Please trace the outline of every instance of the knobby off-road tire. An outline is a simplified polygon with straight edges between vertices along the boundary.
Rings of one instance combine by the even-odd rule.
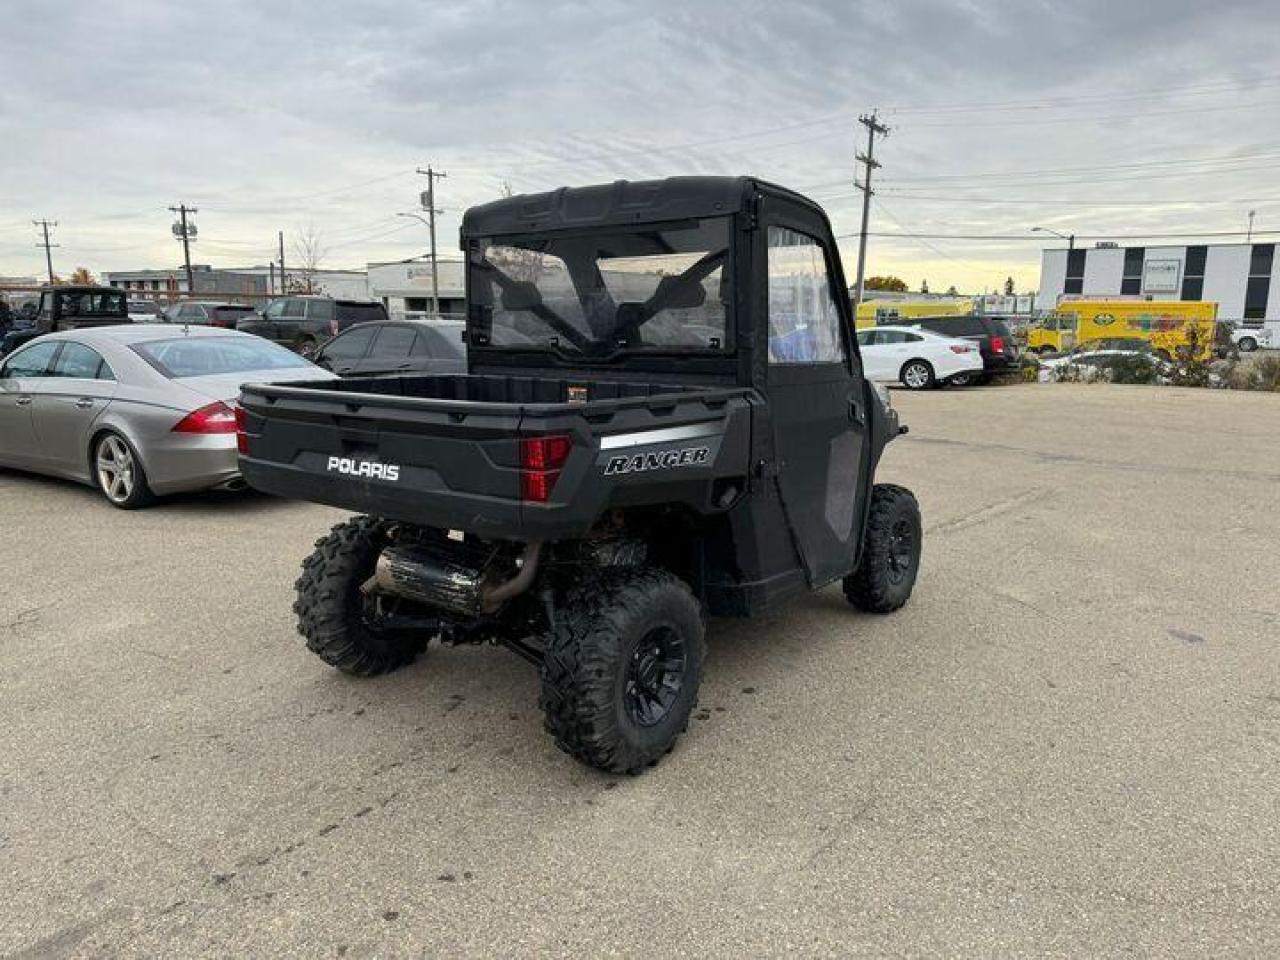
[[[674,747],[696,703],[705,652],[704,628],[699,605],[684,582],[663,570],[614,571],[592,578],[576,590],[557,614],[557,622],[544,657],[540,703],[545,713],[545,726],[560,748],[583,763],[611,772],[633,774],[653,765]]]
[[[305,638],[308,649],[332,666],[348,674],[364,677],[376,676],[409,664],[425,649],[427,637],[421,633],[373,629],[365,622],[363,597],[359,587],[373,572],[377,556],[384,545],[384,522],[374,517],[357,516],[334,526],[329,534],[316,541],[316,549],[303,563],[302,572],[295,585],[297,596],[293,609],[298,619],[298,631]]]
[[[887,613],[899,609],[910,597],[919,568],[922,540],[922,527],[919,507],[913,494],[905,488],[889,484],[876,484],[874,488],[859,567],[842,581],[845,597],[859,610],[876,613]]]

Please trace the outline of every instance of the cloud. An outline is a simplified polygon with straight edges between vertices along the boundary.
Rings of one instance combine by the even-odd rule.
[[[878,106],[895,130],[877,151],[883,165],[875,231],[883,233],[1020,233],[1036,223],[1089,233],[1227,229],[1244,222],[1233,204],[1120,206],[1125,201],[1272,196],[1273,163],[1113,169],[1067,176],[1009,176],[1022,172],[1280,152],[1280,55],[1272,43],[1280,16],[1273,3],[1163,3],[881,0],[809,2],[603,2],[341,3],[162,2],[158,0],[8,0],[0,50],[0,274],[39,273],[42,256],[26,223],[35,215],[58,218],[59,261],[98,269],[172,264],[178,260],[167,207],[181,200],[200,208],[200,260],[229,265],[270,257],[276,233],[314,224],[343,266],[416,254],[426,237],[393,214],[412,208],[424,182],[412,170],[428,160],[450,174],[441,186],[441,235],[451,247],[462,208],[495,196],[504,180],[523,191],[607,179],[693,173],[755,173],[822,198],[841,233],[858,227],[853,157],[862,144],[857,114]],[[901,271],[912,284],[993,286],[1012,272],[1024,288],[1036,281],[1037,243],[876,237],[871,246],[873,272]],[[1259,227],[1280,222],[1280,203],[1258,203]]]

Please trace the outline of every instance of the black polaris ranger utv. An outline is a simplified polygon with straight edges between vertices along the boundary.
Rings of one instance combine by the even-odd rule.
[[[827,219],[818,205],[788,190],[748,178],[678,178],[654,182],[625,182],[509,198],[468,210],[461,231],[466,262],[468,374],[346,380],[244,388],[239,402],[241,471],[250,484],[269,493],[354,509],[363,514],[335,527],[304,563],[294,608],[309,649],[352,675],[377,675],[413,661],[429,641],[502,643],[539,666],[547,728],[561,748],[589,765],[636,773],[668,752],[687,723],[701,682],[706,616],[749,616],[837,580],[858,609],[888,613],[909,599],[919,564],[922,525],[914,496],[902,487],[872,484],[882,449],[901,429],[886,396],[861,375],[844,276]]]

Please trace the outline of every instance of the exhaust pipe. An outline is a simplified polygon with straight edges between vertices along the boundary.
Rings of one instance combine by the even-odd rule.
[[[360,587],[364,593],[375,591],[405,598],[468,618],[493,613],[505,603],[528,590],[536,577],[542,544],[534,541],[526,546],[518,572],[509,579],[495,583],[488,581],[488,571],[464,563],[461,555],[451,555],[438,547],[416,544],[387,546],[378,557],[373,575]]]

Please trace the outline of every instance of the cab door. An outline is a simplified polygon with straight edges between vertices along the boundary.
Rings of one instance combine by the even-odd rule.
[[[780,494],[809,584],[815,588],[850,573],[856,560],[861,532],[862,503],[859,492],[866,453],[867,394],[860,363],[849,335],[852,324],[835,253],[823,238],[831,236],[825,220],[806,208],[796,208],[792,214],[784,207],[766,218],[768,306],[768,357],[767,380]]]

